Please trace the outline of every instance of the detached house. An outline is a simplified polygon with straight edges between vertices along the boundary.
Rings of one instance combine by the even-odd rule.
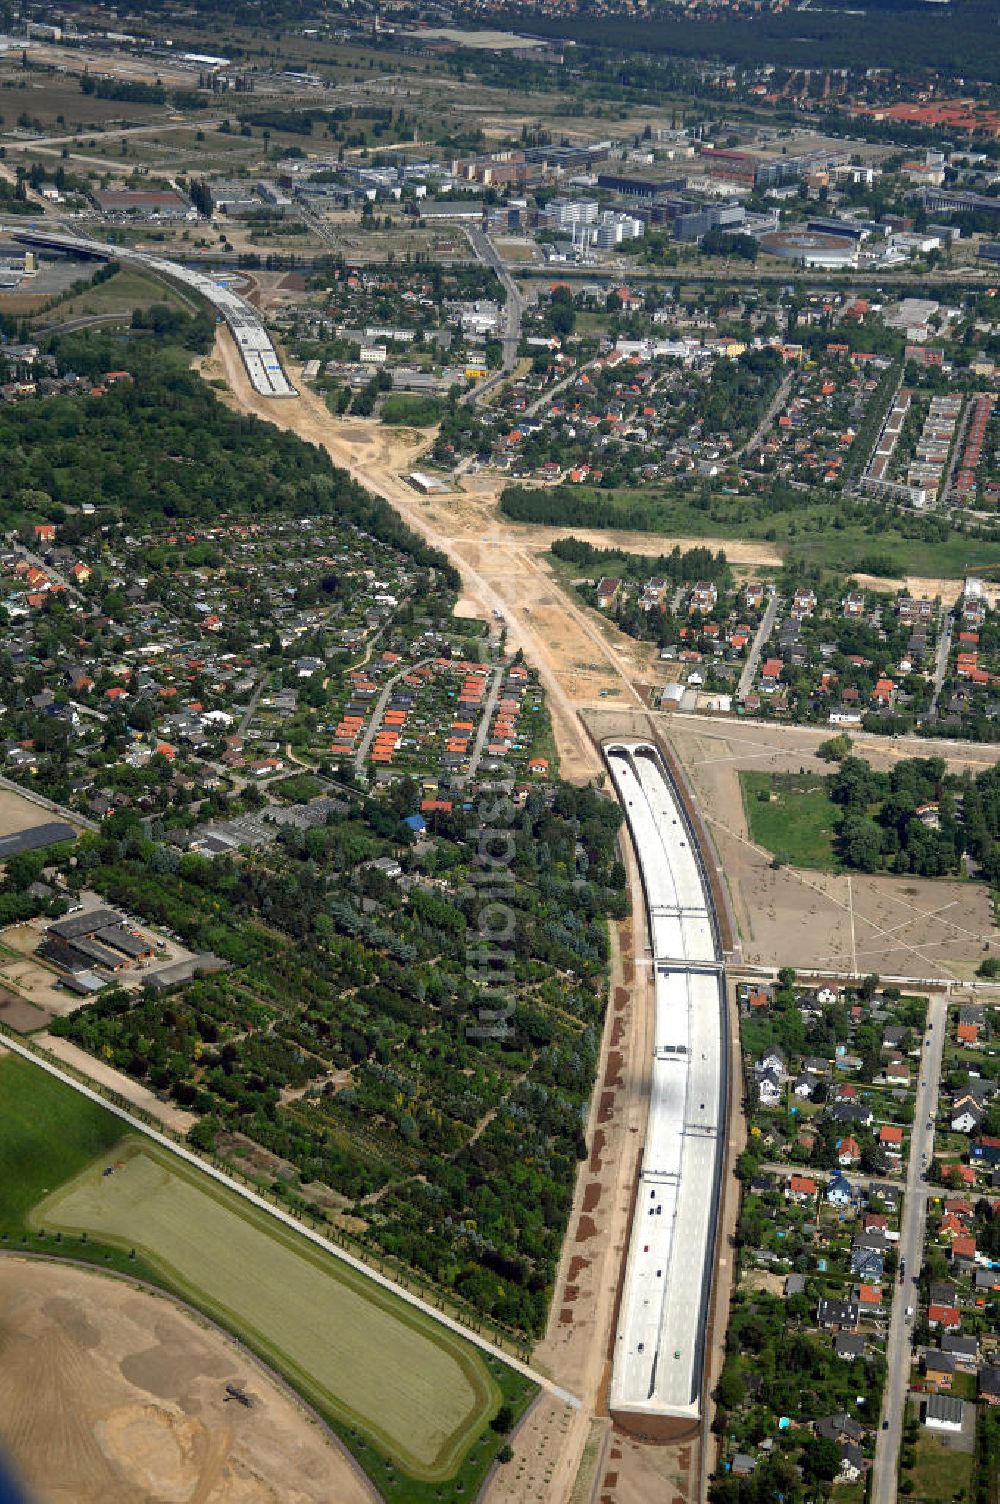
[[[979,1128],[985,1114],[983,1104],[971,1093],[966,1093],[956,1099],[953,1104],[950,1119],[951,1131],[967,1134],[971,1134]]]
[[[787,1199],[802,1203],[813,1201],[818,1193],[818,1184],[813,1178],[797,1174],[793,1174],[789,1179],[785,1193]]]
[[[928,1325],[932,1328],[940,1327],[944,1329],[953,1330],[959,1329],[961,1325],[961,1313],[955,1306],[934,1303],[930,1303],[928,1310]]]
[[[856,1301],[843,1301],[822,1297],[818,1301],[816,1321],[818,1326],[830,1330],[841,1330],[854,1331],[858,1328],[860,1312]]]
[[[837,1155],[838,1163],[845,1168],[860,1162],[860,1147],[856,1139],[851,1135],[837,1142]]]

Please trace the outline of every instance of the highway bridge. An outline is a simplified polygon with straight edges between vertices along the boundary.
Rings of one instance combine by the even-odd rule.
[[[2,230],[20,243],[36,249],[55,251],[84,259],[122,262],[143,267],[196,293],[212,305],[231,330],[252,385],[261,396],[272,398],[294,397],[298,392],[288,378],[276,349],[256,310],[242,297],[216,280],[210,273],[191,268],[150,253],[46,228],[42,226],[4,225]]]

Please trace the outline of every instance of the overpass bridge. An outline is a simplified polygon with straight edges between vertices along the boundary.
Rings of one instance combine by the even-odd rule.
[[[154,254],[36,225],[8,225],[1,228],[17,242],[33,248],[54,251],[86,260],[117,261],[146,268],[196,293],[213,306],[218,317],[225,321],[233,336],[254,390],[263,397],[274,398],[294,397],[298,393],[286,374],[277,351],[257,311],[237,293],[217,282],[209,273],[185,266]]]

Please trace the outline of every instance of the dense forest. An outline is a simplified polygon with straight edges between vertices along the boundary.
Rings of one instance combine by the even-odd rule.
[[[745,16],[726,11],[723,19],[702,19],[666,9],[639,21],[606,17],[548,17],[532,13],[531,32],[540,36],[572,40],[580,46],[612,51],[626,59],[644,53],[667,53],[683,57],[714,58],[739,65],[771,64],[796,68],[815,66],[818,58],[827,67],[856,68],[862,58],[868,64],[904,69],[924,68],[951,75],[990,80],[1000,79],[996,8],[992,0],[962,0],[960,5],[929,6],[888,0],[859,9],[841,0],[844,9],[801,10]],[[510,25],[510,15],[496,14],[495,25]]]

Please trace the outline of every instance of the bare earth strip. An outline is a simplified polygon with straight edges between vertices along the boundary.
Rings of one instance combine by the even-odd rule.
[[[545,685],[564,776],[583,780],[602,770],[598,750],[582,729],[580,711],[593,736],[649,732],[648,692],[665,674],[647,646],[633,642],[574,601],[554,577],[545,556],[554,538],[574,533],[597,545],[653,555],[695,543],[721,550],[749,573],[773,570],[781,561],[780,550],[763,543],[527,526],[500,517],[496,503],[501,485],[481,478],[441,496],[420,497],[402,479],[430,442],[392,434],[371,421],[336,420],[309,390],[293,402],[268,402],[252,393],[233,344],[223,331],[201,373],[208,379],[224,377],[232,391],[221,399],[325,448],[333,461],[390,503],[416,531],[447,555],[462,573],[461,616],[504,612],[510,646],[522,648]],[[613,960],[611,1001],[588,1139],[591,1158],[581,1169],[547,1334],[536,1353],[537,1364],[583,1392],[584,1406],[571,1416],[543,1396],[514,1438],[514,1461],[495,1475],[485,1494],[490,1504],[535,1500],[625,1504],[653,1497],[691,1504],[700,1495],[700,1446],[644,1447],[612,1430],[606,1409],[607,1360],[617,1282],[628,1234],[628,1195],[645,1112],[644,1023],[649,1024],[640,887],[630,882],[639,921]],[[740,767],[791,770],[816,766],[815,747],[822,732],[656,716],[654,720],[688,770],[729,884],[745,960],[929,976],[967,975],[987,937],[996,936],[986,895],[973,885],[776,871],[747,836],[737,774]],[[985,766],[1000,758],[1000,749],[865,739],[862,751],[881,767],[902,756],[942,752],[954,765]],[[950,601],[959,589],[955,581],[912,579],[911,590]],[[731,1227],[724,1227],[721,1285],[728,1285]],[[717,1375],[725,1323],[712,1336],[711,1371]],[[899,581],[864,580],[870,586],[895,591]]]
[[[133,1504],[142,1499],[173,1504],[329,1504],[367,1504],[375,1497],[348,1458],[263,1370],[222,1333],[197,1321],[165,1297],[146,1294],[123,1282],[71,1266],[0,1257],[0,1440],[39,1504]],[[254,1401],[252,1411],[224,1398],[226,1382],[243,1385]]]
[[[186,1134],[197,1119],[196,1115],[160,1098],[140,1083],[83,1050],[67,1039],[46,1032],[36,1036],[35,1043],[81,1075],[114,1093],[132,1106],[137,1107],[168,1128],[182,1135]]]
[[[1000,946],[987,884],[955,880],[839,874],[771,867],[771,853],[749,841],[739,781],[740,769],[777,772],[829,772],[829,766],[814,755],[825,732],[815,729],[726,722],[665,714],[654,719],[683,762],[716,846],[739,927],[744,962],[927,978],[970,979],[987,945]],[[985,767],[1000,760],[1000,746],[964,746],[956,743],[859,737],[857,750],[879,768],[888,768],[902,756],[942,755],[954,770]]]
[[[39,806],[7,790],[0,789],[0,838],[25,830],[32,829],[52,821],[57,818]]]
[[[321,447],[359,482],[389,502],[413,529],[448,556],[463,575],[463,615],[475,607],[488,620],[494,611],[505,615],[510,647],[520,647],[539,672],[545,687],[564,776],[581,782],[601,771],[600,759],[581,728],[575,709],[579,703],[599,705],[609,695],[633,709],[645,704],[639,685],[651,674],[651,646],[634,642],[573,601],[558,584],[542,555],[548,547],[548,533],[502,520],[495,509],[499,486],[427,498],[419,495],[401,477],[417,464],[430,439],[416,440],[368,419],[334,419],[323,402],[306,388],[296,399],[276,401],[259,397],[251,388],[231,338],[220,329],[213,354],[197,366],[206,380],[224,378],[232,392],[221,399]],[[649,546],[668,551],[674,540],[656,537]],[[603,540],[610,546],[622,540],[611,533]],[[573,529],[547,530],[553,536]]]
[[[648,1031],[652,1018],[645,967],[645,922],[640,898],[633,923],[622,927],[622,955],[613,965],[613,1013],[606,1031],[590,1132],[591,1160],[580,1175],[548,1332],[537,1353],[538,1366],[584,1394],[584,1406],[570,1417],[543,1396],[515,1437],[513,1463],[496,1473],[485,1494],[491,1504],[545,1499],[547,1504],[576,1499],[577,1474],[596,1418],[607,1429],[596,1480],[603,1500],[645,1497],[655,1479],[655,1497],[695,1499],[700,1461],[699,1446],[648,1448],[613,1437],[607,1413],[608,1359],[619,1276],[628,1238],[631,1190],[648,1102]],[[220,331],[213,356],[199,366],[205,379],[226,379],[232,404],[326,449],[332,460],[393,506],[413,528],[450,558],[463,574],[462,615],[504,612],[510,646],[522,648],[545,686],[564,777],[585,780],[603,771],[600,754],[580,722],[578,706],[602,704],[601,690],[617,699],[619,719],[642,715],[650,672],[650,649],[619,634],[569,598],[540,556],[551,538],[498,518],[495,494],[421,498],[399,476],[417,463],[421,450],[371,422],[334,420],[325,406],[308,391],[293,401],[269,402],[253,394],[232,341]],[[650,552],[670,551],[674,540],[644,536]],[[596,537],[609,546],[638,538]],[[642,892],[634,873],[630,884],[634,897]]]

